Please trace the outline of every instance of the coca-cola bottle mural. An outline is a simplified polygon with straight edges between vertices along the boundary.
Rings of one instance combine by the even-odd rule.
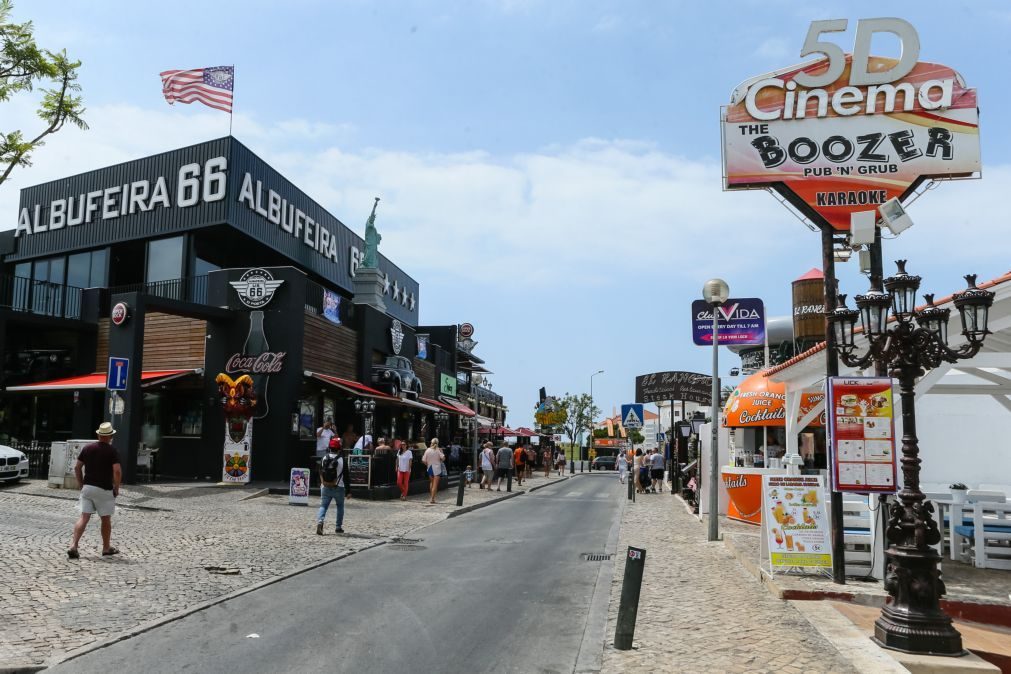
[[[250,321],[250,327],[243,348],[243,355],[252,361],[249,368],[259,403],[253,418],[265,418],[269,410],[269,404],[267,391],[269,384],[269,374],[256,371],[263,369],[257,367],[259,358],[270,351],[264,329],[264,311],[251,311],[249,315]]]

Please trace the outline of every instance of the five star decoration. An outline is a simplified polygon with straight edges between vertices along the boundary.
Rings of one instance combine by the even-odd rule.
[[[382,286],[384,295],[391,295],[390,291],[392,286],[392,297],[393,301],[401,303],[402,306],[407,307],[410,311],[414,311],[417,301],[413,292],[409,292],[406,287],[401,288],[398,281],[394,280],[391,284],[389,273],[382,275]]]
[[[385,295],[389,294],[391,283],[390,284],[389,273],[383,275],[382,279],[383,285],[383,294]]]
[[[392,297],[393,301],[400,301],[401,291],[397,281],[395,279],[392,286],[393,288]]]
[[[408,303],[408,307],[410,311],[414,311],[416,303],[416,300],[414,295],[413,292],[410,294],[410,298]]]

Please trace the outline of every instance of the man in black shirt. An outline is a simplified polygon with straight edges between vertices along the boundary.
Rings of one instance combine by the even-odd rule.
[[[80,453],[74,469],[79,489],[81,515],[74,527],[72,543],[67,555],[71,559],[79,559],[78,545],[92,514],[98,513],[101,521],[102,551],[103,556],[115,555],[120,551],[110,545],[111,533],[111,518],[115,511],[115,499],[118,495],[122,476],[121,467],[117,451],[111,443],[116,432],[110,422],[103,422],[96,432],[98,441],[85,446]]]

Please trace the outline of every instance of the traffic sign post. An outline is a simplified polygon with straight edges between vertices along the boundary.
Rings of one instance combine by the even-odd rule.
[[[106,388],[110,391],[126,391],[127,389],[130,362],[128,358],[110,356],[108,361],[107,380],[107,384]]]
[[[644,413],[642,404],[623,404],[621,410],[622,425],[628,429],[638,429],[642,428],[643,424]]]

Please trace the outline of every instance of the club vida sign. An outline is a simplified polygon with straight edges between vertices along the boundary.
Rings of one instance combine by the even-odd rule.
[[[822,58],[747,80],[734,91],[730,104],[722,109],[723,152],[725,189],[774,188],[807,216],[841,230],[849,230],[851,213],[873,210],[893,197],[904,198],[925,178],[978,177],[981,167],[976,89],[967,88],[962,77],[948,66],[919,61],[919,39],[914,26],[898,18],[859,20],[851,55],[823,36],[847,30],[847,20],[813,21],[799,56],[820,54]],[[869,56],[872,36],[888,32],[898,38],[902,47],[900,59]]]

